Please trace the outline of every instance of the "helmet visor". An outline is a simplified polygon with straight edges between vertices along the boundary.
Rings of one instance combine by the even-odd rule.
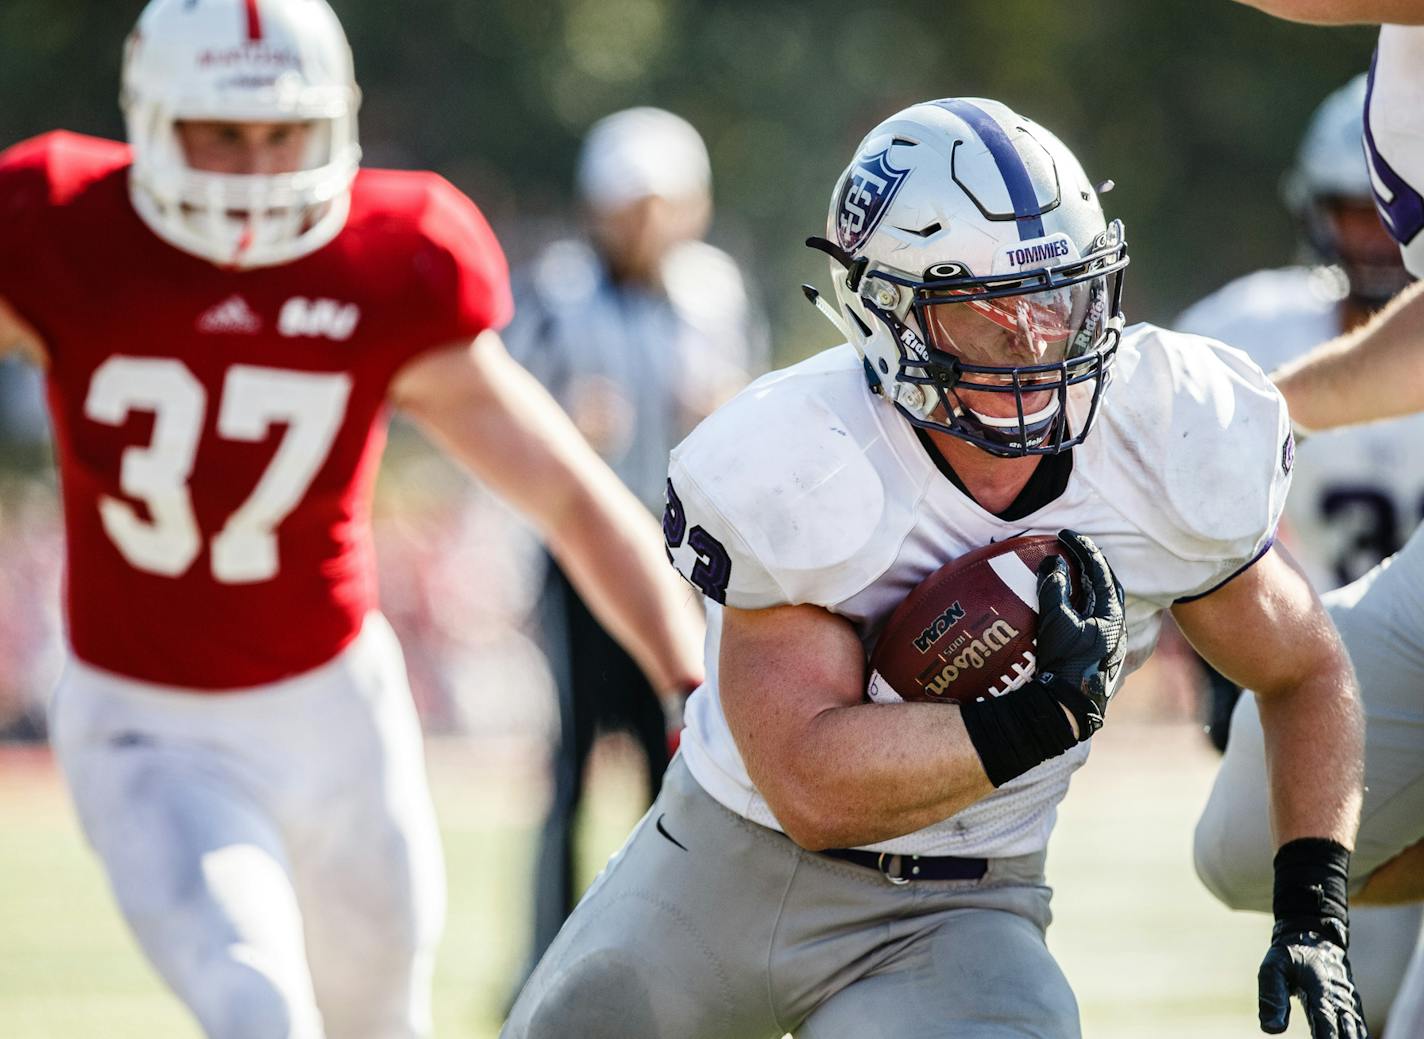
[[[1102,337],[1109,310],[1104,277],[1033,292],[987,298],[971,289],[928,290],[920,297],[920,316],[930,345],[973,366],[1014,368],[1051,365],[1083,355]]]

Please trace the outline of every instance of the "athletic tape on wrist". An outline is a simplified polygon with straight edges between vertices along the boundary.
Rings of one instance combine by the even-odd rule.
[[[1071,723],[1051,691],[1053,685],[1031,681],[1025,686],[1004,695],[983,698],[961,705],[962,716],[970,739],[980,757],[987,776],[996,788],[1047,760],[1065,752],[1078,742]]]
[[[1329,838],[1300,838],[1283,845],[1274,858],[1273,912],[1277,923],[1300,923],[1302,927],[1336,920],[1343,930],[1348,926],[1348,876],[1350,853],[1344,846]]]

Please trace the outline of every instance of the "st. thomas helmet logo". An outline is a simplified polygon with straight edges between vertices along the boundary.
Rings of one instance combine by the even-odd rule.
[[[837,207],[837,237],[840,245],[847,253],[853,253],[872,234],[909,173],[888,165],[888,147],[877,152],[859,156],[850,170],[840,194]]]

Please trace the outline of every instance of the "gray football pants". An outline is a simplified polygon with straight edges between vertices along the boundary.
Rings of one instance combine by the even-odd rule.
[[[1366,720],[1366,786],[1360,830],[1351,865],[1354,887],[1362,885],[1372,871],[1424,836],[1424,534],[1416,533],[1400,552],[1355,582],[1323,597],[1357,671]],[[1271,910],[1273,843],[1269,824],[1268,794],[1263,737],[1255,696],[1242,696],[1233,714],[1228,745],[1212,791],[1195,833],[1195,857],[1198,874],[1214,895],[1234,909]],[[1392,1000],[1420,933],[1420,909],[1416,906],[1362,909],[1352,912],[1351,956],[1367,1010],[1376,1017]],[[1424,1035],[1423,1014],[1417,1032],[1398,1032],[1391,1021],[1391,1035]]]
[[[523,990],[501,1035],[505,1039],[774,1039],[790,1031],[799,1039],[936,1039],[1075,1039],[1080,1035],[1076,1000],[1043,939],[1051,917],[1042,854],[993,861],[982,880],[892,884],[878,872],[805,852],[783,835],[730,813],[701,789],[679,756],[670,767],[657,801],[575,910]]]

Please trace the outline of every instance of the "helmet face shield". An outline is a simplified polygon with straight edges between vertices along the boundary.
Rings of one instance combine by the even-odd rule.
[[[1034,365],[1065,360],[1073,353],[1081,354],[1097,337],[1090,329],[1084,338],[1093,292],[1102,290],[1102,279],[1013,296],[980,300],[966,290],[928,290],[918,311],[928,342],[936,350],[954,355],[969,363]]]

